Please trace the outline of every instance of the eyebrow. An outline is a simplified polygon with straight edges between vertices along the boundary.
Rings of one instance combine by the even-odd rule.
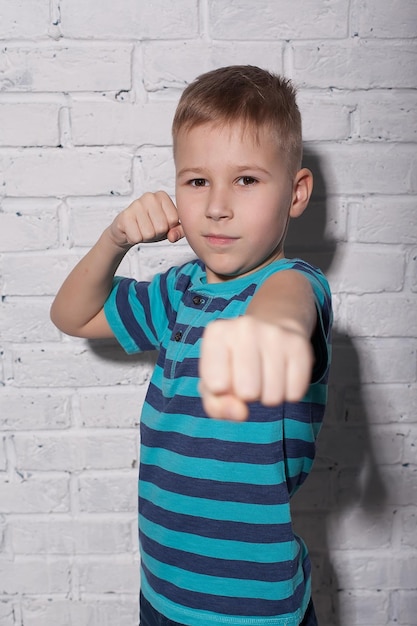
[[[247,171],[256,172],[261,172],[269,176],[271,172],[259,166],[247,164],[248,165],[241,165],[237,166],[236,170],[238,173]],[[203,174],[207,171],[206,168],[198,167],[185,167],[178,171],[176,176],[181,176],[188,172],[198,174]]]
[[[199,167],[184,167],[186,168],[182,168],[181,170],[177,172],[177,176],[179,176],[189,172],[191,173],[200,174],[204,172],[203,168]]]

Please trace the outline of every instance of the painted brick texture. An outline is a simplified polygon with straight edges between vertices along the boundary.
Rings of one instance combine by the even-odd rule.
[[[414,626],[417,622],[417,180],[417,7],[414,0],[393,0],[387,7],[378,0],[306,0],[302,3],[291,0],[179,0],[172,2],[137,0],[38,0],[34,2],[0,0],[0,626],[137,626],[138,574],[136,509],[139,415],[155,356],[128,357],[110,342],[91,343],[62,336],[49,320],[49,305],[64,277],[118,211],[144,192],[161,188],[173,193],[170,122],[182,88],[199,73],[225,64],[254,63],[294,79],[304,122],[305,162],[315,173],[315,192],[308,213],[291,225],[287,250],[324,268],[334,292],[336,322],[329,406],[313,473],[294,501],[295,525],[308,542],[313,559],[313,585],[320,626]],[[161,243],[130,251],[120,270],[142,279],[192,256],[186,245]]]

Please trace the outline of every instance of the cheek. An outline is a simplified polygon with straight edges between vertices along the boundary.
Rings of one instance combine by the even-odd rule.
[[[187,221],[187,212],[186,208],[188,204],[182,193],[177,193],[176,196],[176,203],[177,211],[179,218],[182,222]]]
[[[180,221],[186,237],[189,242],[193,240],[199,230],[197,216],[195,211],[190,210],[189,205],[186,210],[181,204],[178,204],[177,209],[179,220]]]
[[[274,245],[279,241],[280,241],[284,233],[286,225],[286,217],[285,215],[274,212],[263,214],[261,209],[254,215],[253,215],[247,225],[248,234],[252,241],[261,245]]]

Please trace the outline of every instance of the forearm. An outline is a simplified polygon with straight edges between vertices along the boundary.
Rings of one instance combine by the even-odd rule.
[[[205,410],[211,417],[241,420],[248,418],[248,403],[258,400],[268,406],[275,406],[285,401],[294,402],[301,400],[306,392],[310,383],[314,357],[311,340],[317,321],[317,315],[313,291],[307,278],[295,271],[290,270],[277,273],[266,280],[253,297],[245,315],[232,319],[216,320],[207,326],[203,338],[200,363],[200,389]]]
[[[247,314],[252,316],[261,321],[279,326],[290,331],[296,332],[310,338],[316,325],[317,315],[313,292],[309,282],[305,276],[293,270],[288,270],[273,275],[259,288],[248,307]]]
[[[91,322],[99,315],[110,292],[114,275],[121,261],[129,248],[117,245],[109,234],[109,229],[106,229],[94,246],[75,267],[64,282],[57,295],[51,308],[51,319],[58,328],[67,334],[82,337],[106,336],[111,335],[105,324],[95,329]]]

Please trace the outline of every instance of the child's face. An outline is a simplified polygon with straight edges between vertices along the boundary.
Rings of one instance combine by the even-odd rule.
[[[221,282],[234,277],[245,275],[283,256],[283,246],[293,194],[293,184],[278,146],[266,129],[259,129],[258,141],[250,130],[244,130],[240,124],[224,127],[211,124],[204,124],[187,131],[181,131],[177,137],[175,154],[176,176],[176,200],[178,213],[187,239],[196,254],[206,265],[207,282]]]

